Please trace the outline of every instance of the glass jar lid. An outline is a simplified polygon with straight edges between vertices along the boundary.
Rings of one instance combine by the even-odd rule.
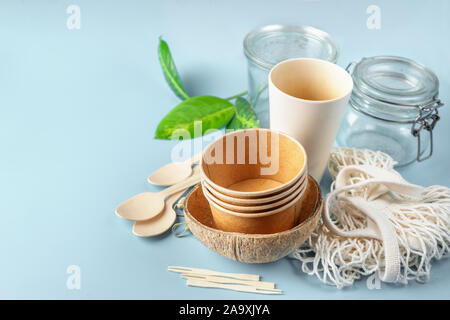
[[[339,51],[338,47],[327,33],[318,29],[307,26],[268,25],[252,31],[244,38],[244,52],[247,57],[262,68],[270,70],[276,63],[292,58],[316,58],[326,60],[335,63],[338,57]]]
[[[375,56],[377,57],[364,58],[359,62],[354,64],[352,75],[354,82],[354,87],[350,103],[356,108],[375,117],[390,121],[410,122],[417,118],[421,111],[420,108],[428,105],[432,103],[437,99],[439,88],[439,83],[438,79],[434,73],[422,65],[412,60],[403,57],[387,56]]]
[[[419,105],[432,100],[437,95],[439,87],[439,82],[434,73],[422,65],[412,60],[406,58],[391,56],[378,56],[376,57],[364,58],[355,66],[353,74],[355,85],[362,93],[379,100],[386,100],[389,102],[401,105]]]

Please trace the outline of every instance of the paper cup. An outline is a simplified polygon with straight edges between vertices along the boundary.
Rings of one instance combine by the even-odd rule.
[[[200,167],[202,179],[219,192],[228,196],[238,198],[258,198],[279,193],[293,186],[303,175],[307,175],[307,158],[303,146],[297,141],[288,135],[267,129],[246,129],[229,133],[221,137],[209,145],[203,152]]]
[[[295,190],[286,197],[274,202],[267,204],[254,205],[248,206],[236,205],[225,202],[215,197],[211,194],[206,186],[202,183],[202,189],[207,199],[210,199],[222,207],[236,212],[252,214],[253,213],[259,213],[276,209],[288,203],[299,195],[302,196],[306,189],[308,183],[303,183]]]
[[[242,206],[252,206],[265,204],[269,204],[280,200],[285,198],[291,194],[301,186],[307,178],[307,175],[304,175],[291,187],[288,189],[279,193],[273,195],[257,198],[236,198],[228,196],[219,192],[209,185],[206,181],[202,181],[202,184],[214,197],[219,199],[230,204]]]
[[[301,211],[302,203],[302,197],[303,193],[301,193],[288,203],[278,208],[260,213],[252,213],[252,214],[233,211],[222,207],[216,203],[212,199],[205,196],[209,203],[214,222],[218,229],[230,232],[239,232],[249,234],[266,234],[280,232],[287,230],[295,226],[298,221],[299,212]]]
[[[288,134],[300,142],[304,147],[308,156],[308,172],[319,182],[322,176],[341,121],[353,88],[353,81],[351,76],[342,68],[330,62],[322,60],[309,58],[300,58],[283,61],[274,66],[270,72],[268,81],[269,91],[270,117],[270,128]]]

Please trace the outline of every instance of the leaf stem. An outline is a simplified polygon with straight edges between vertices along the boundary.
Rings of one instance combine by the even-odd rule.
[[[248,91],[244,91],[246,92],[243,92],[239,94],[226,98],[224,99],[227,100],[231,100],[245,95],[249,92]]]

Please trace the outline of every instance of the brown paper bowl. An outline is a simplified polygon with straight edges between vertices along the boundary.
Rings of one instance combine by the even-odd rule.
[[[316,182],[310,176],[308,184],[308,187],[302,200],[302,206],[300,214],[301,219],[301,223],[290,229],[283,232],[272,234],[247,234],[218,230],[214,224],[209,204],[204,196],[200,186],[196,187],[188,194],[185,205],[185,214],[187,225],[197,239],[198,239],[206,246],[217,253],[230,259],[247,263],[265,263],[275,261],[284,257],[291,253],[307,240],[317,225],[319,221],[322,209],[322,200],[320,190]]]
[[[205,196],[208,200],[210,199],[216,203],[219,206],[232,211],[243,213],[259,213],[275,209],[287,204],[294,199],[299,196],[301,197],[305,191],[307,186],[307,182],[301,184],[297,189],[292,191],[289,195],[277,201],[272,202],[267,204],[253,205],[236,205],[225,202],[219,199],[212,194],[211,193],[206,185],[202,183],[202,190]]]
[[[308,174],[303,174],[300,178],[293,186],[286,190],[282,192],[272,195],[252,199],[240,198],[236,198],[228,196],[219,192],[209,185],[206,181],[202,181],[202,185],[207,188],[210,193],[216,198],[222,201],[232,205],[243,206],[253,206],[266,204],[270,204],[284,199],[289,196],[303,184],[307,178]]]
[[[267,129],[243,129],[229,133],[217,139],[204,150],[200,167],[202,177],[208,184],[221,193],[236,198],[258,198],[276,194],[288,189],[296,183],[300,177],[307,173],[307,157],[303,146],[295,139],[285,134]],[[232,190],[230,186],[247,181],[254,181],[258,179],[249,189],[244,191]],[[276,183],[276,186],[271,186],[265,183]]]
[[[293,200],[282,206],[271,210],[258,213],[243,213],[223,208],[219,205],[213,199],[206,197],[210,205],[211,211],[216,227],[221,230],[231,232],[239,232],[249,234],[265,234],[281,232],[290,229],[296,225],[298,213],[300,209],[301,200],[303,193],[299,193]]]

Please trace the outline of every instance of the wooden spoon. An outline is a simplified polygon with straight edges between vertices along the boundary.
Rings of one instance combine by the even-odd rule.
[[[167,197],[185,189],[200,182],[200,174],[195,172],[192,176],[181,182],[156,193],[148,192],[141,193],[134,196],[118,206],[115,212],[118,216],[128,220],[141,221],[150,219],[162,212],[165,206],[165,201]]]
[[[166,201],[165,207],[163,211],[159,214],[153,218],[147,220],[141,221],[135,221],[133,228],[133,233],[138,236],[145,237],[157,236],[167,231],[174,223],[176,219],[176,213],[173,208],[173,205],[179,198],[184,192],[186,190],[182,190],[170,196]]]
[[[182,181],[190,176],[192,172],[192,164],[196,162],[200,161],[202,153],[200,153],[183,162],[174,162],[167,164],[156,171],[150,175],[147,179],[148,182],[154,185],[163,186],[168,186],[176,184]]]

